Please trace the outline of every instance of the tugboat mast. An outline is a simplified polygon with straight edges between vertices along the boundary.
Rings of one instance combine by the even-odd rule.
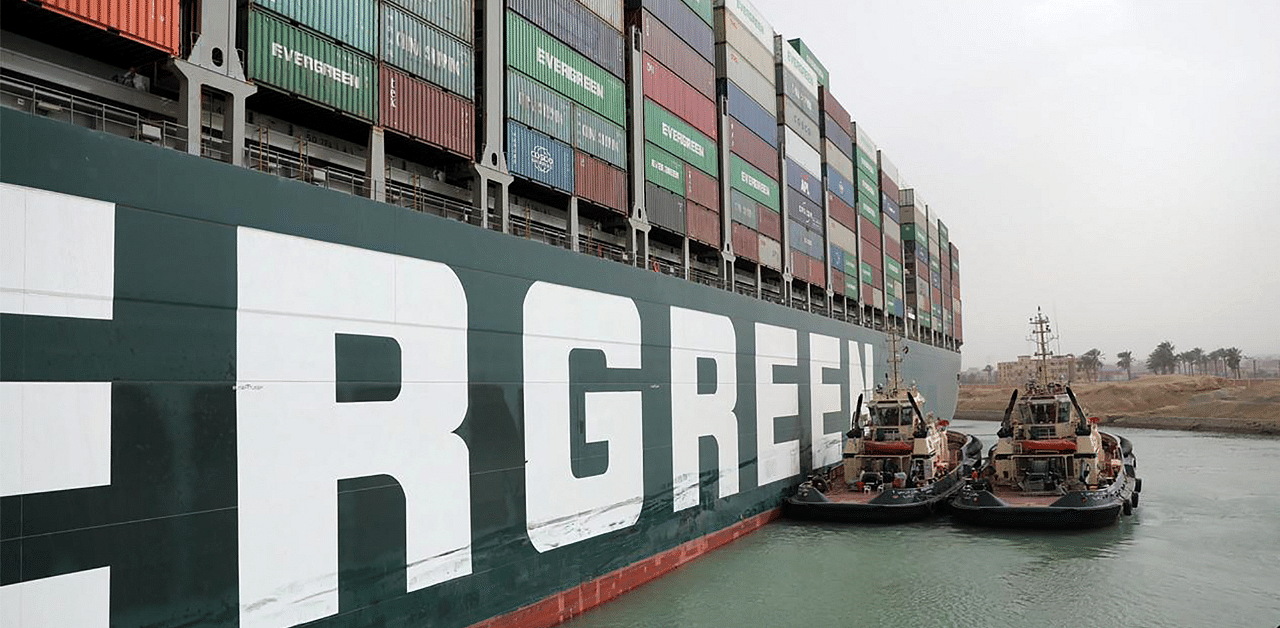
[[[1048,360],[1053,354],[1049,347],[1049,342],[1053,339],[1050,335],[1051,331],[1048,318],[1044,315],[1038,306],[1036,316],[1030,320],[1033,327],[1033,338],[1028,338],[1036,343],[1036,351],[1034,355],[1038,360],[1038,378],[1040,386],[1049,386],[1050,382],[1050,372]]]
[[[889,396],[896,396],[898,392],[902,387],[900,368],[901,363],[903,359],[899,351],[899,344],[900,338],[895,327],[888,335],[889,348],[887,361],[889,365],[889,375],[890,379],[886,391]]]

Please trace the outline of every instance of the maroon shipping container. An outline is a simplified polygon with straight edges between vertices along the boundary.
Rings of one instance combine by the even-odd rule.
[[[902,261],[902,247],[901,243],[890,238],[884,238],[882,248],[885,254],[900,262]]]
[[[382,64],[379,84],[380,96],[380,125],[467,158],[475,158],[475,115],[473,103],[389,66]]]
[[[883,264],[881,250],[876,246],[868,242],[864,241],[862,246],[860,246],[860,260],[878,270],[882,268]]]
[[[884,289],[884,275],[881,269],[877,268],[872,274],[873,282],[872,286],[883,291]]]
[[[865,306],[874,305],[874,295],[872,286],[864,283],[860,283],[861,295],[861,304]]]
[[[759,236],[757,232],[737,222],[733,222],[731,226],[731,240],[735,256],[742,257],[754,261],[759,261]]]
[[[794,278],[804,281],[809,281],[810,260],[813,259],[796,249],[791,249],[791,272]]]
[[[842,295],[846,294],[845,276],[842,271],[831,268],[831,288],[832,292]]]
[[[718,127],[715,102],[700,93],[679,76],[646,53],[643,58],[643,94],[714,140],[718,139]]]
[[[809,283],[826,288],[825,264],[823,260],[813,258],[809,258],[809,266],[808,275]]]
[[[628,183],[626,173],[601,160],[581,151],[576,151],[575,174],[575,194],[584,199],[625,214],[627,205],[627,191]]]
[[[696,90],[709,99],[715,99],[715,67],[647,11],[642,10],[643,50],[686,81]]]
[[[728,119],[728,137],[726,143],[729,151],[739,156],[777,182],[779,178],[779,168],[778,151],[748,128],[731,116]]]
[[[850,113],[834,98],[827,87],[820,87],[822,110],[833,118],[845,133],[852,137],[854,133],[852,126]]]
[[[757,203],[757,225],[760,233],[775,240],[781,240],[782,236],[782,223],[781,214]]]
[[[719,195],[720,189],[718,180],[687,164],[684,168],[685,176],[686,198],[695,203],[719,213],[720,209]]]
[[[686,204],[687,233],[689,237],[719,249],[721,241],[721,225],[719,213],[692,202]]]
[[[856,210],[845,203],[837,196],[832,192],[827,192],[827,199],[828,213],[830,217],[851,230],[857,231],[858,227],[858,218]]]
[[[880,184],[882,192],[896,203],[900,203],[900,198],[899,189],[896,183],[891,179],[882,171],[880,174]]]
[[[143,3],[132,0],[44,0],[40,6],[106,30],[114,31],[127,38],[175,55],[179,54],[181,42],[180,11],[180,0],[149,0]]]
[[[858,216],[859,226],[858,230],[860,238],[875,245],[878,249],[880,247],[882,238],[882,233],[873,223],[864,216],[860,214]]]

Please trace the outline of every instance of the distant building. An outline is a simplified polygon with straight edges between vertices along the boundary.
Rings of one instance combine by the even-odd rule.
[[[1039,360],[1033,359],[1031,355],[1018,356],[1018,361],[1002,362],[998,364],[999,381],[1000,385],[1020,386],[1030,379],[1039,377]],[[1077,358],[1072,354],[1060,356],[1050,356],[1047,361],[1051,381],[1074,382],[1076,378],[1077,366]]]

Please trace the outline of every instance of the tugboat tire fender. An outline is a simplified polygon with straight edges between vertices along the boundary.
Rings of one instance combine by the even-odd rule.
[[[1139,501],[1139,494],[1135,492],[1131,495],[1130,500],[1132,507],[1137,508]]]
[[[1140,493],[1142,490],[1142,479],[1138,477],[1135,481],[1134,493]]]
[[[1128,516],[1132,514],[1132,507],[1129,501],[1124,501],[1122,509],[1124,515]]]

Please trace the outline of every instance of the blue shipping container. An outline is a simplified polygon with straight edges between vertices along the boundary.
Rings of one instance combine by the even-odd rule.
[[[851,207],[856,207],[854,184],[828,164],[824,165],[826,180],[826,188]]]
[[[726,97],[727,101],[727,112],[741,124],[749,129],[775,149],[778,147],[777,119],[756,102],[734,83],[725,79],[718,79],[718,93]]]
[[[823,203],[823,195],[822,182],[790,159],[785,159],[786,179],[789,187],[793,188],[802,193],[810,200],[819,205]]]
[[[808,229],[820,234],[825,232],[822,208],[805,197],[797,190],[788,187],[787,194],[788,213],[790,218],[801,223]]]
[[[822,130],[823,136],[832,141],[843,154],[851,159],[854,159],[852,138],[827,114],[823,114],[823,125]]]
[[[802,223],[789,219],[788,224],[790,239],[790,247],[816,259],[824,259],[825,255],[823,239],[821,235],[815,233],[805,227]]]
[[[711,26],[705,22],[682,0],[640,0],[639,5],[647,10],[700,55],[709,62],[714,63],[714,35]],[[628,2],[628,7],[634,3]]]
[[[507,120],[507,149],[508,165],[512,173],[544,184],[572,195],[574,188],[575,157],[574,151],[568,144],[553,139],[512,120]]]
[[[812,94],[804,87],[802,82],[780,63],[775,66],[775,83],[782,86],[782,91],[815,126],[820,119],[818,97]]]
[[[734,188],[730,190],[730,216],[732,220],[742,224],[754,230],[758,229],[758,222],[757,205],[756,201],[738,189]]]
[[[846,252],[841,248],[833,244],[829,248],[830,253],[829,258],[831,267],[843,272],[846,258]]]
[[[507,0],[507,6],[617,77],[625,78],[624,52],[625,42],[623,35],[579,2],[560,0]]]
[[[884,214],[890,218],[896,223],[900,222],[900,209],[898,204],[886,194],[882,193],[882,210]]]

